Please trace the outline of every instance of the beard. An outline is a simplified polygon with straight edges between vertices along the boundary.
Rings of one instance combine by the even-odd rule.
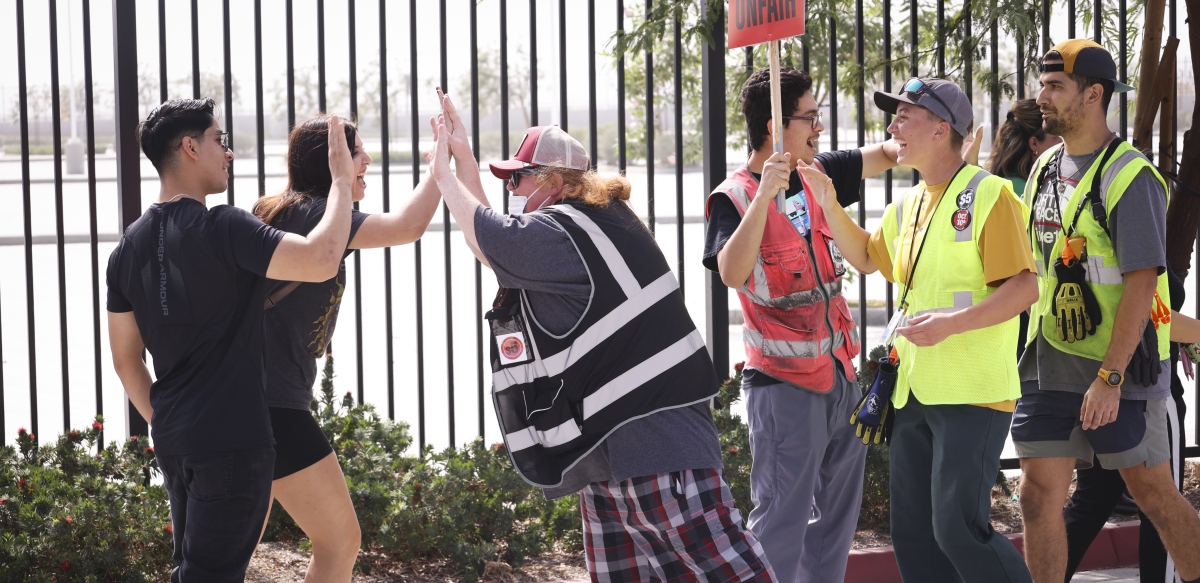
[[[1049,111],[1055,116],[1051,119],[1046,119],[1044,116],[1045,110],[1043,110],[1043,129],[1046,133],[1065,137],[1069,135],[1080,126],[1081,122],[1079,112],[1082,106],[1077,102],[1069,105],[1062,109],[1055,108]]]

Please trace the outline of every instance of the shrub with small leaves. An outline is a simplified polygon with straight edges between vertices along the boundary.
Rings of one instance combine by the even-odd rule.
[[[53,444],[43,446],[23,428],[18,432],[17,445],[0,448],[0,581],[166,581],[172,566],[172,541],[167,491],[161,486],[149,485],[148,477],[160,472],[146,437],[113,443],[93,454],[103,426],[100,416],[89,429],[69,431]]]
[[[753,508],[750,494],[750,472],[752,463],[748,426],[740,417],[732,412],[730,407],[741,399],[744,363],[740,362],[734,365],[734,376],[723,383],[714,404],[712,413],[722,451],[725,479],[728,484],[736,506],[740,511],[744,520]]]

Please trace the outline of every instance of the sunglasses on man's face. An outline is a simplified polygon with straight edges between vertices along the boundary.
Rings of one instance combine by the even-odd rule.
[[[219,132],[212,134],[204,134],[207,136],[217,136],[217,141],[223,148],[227,150],[231,150],[231,137],[230,132]]]
[[[903,93],[909,93],[914,99],[919,101],[920,95],[928,95],[934,99],[945,108],[951,117],[951,124],[957,124],[956,119],[950,107],[939,97],[932,91],[932,88],[919,78],[914,77],[905,84],[902,90]]]

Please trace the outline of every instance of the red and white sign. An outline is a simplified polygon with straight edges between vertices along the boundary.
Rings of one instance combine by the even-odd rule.
[[[497,335],[496,339],[500,360],[502,365],[506,365],[527,362],[531,360],[530,356],[520,333],[511,333],[513,334]]]
[[[729,0],[728,7],[728,48],[732,49],[805,34],[804,0]]]

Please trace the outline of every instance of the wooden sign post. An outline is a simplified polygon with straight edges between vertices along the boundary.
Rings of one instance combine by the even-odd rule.
[[[771,90],[773,148],[776,153],[782,153],[782,108],[779,76],[780,64],[780,39],[804,34],[804,0],[729,0],[728,29],[729,49],[737,48],[765,42],[769,43],[770,86]],[[780,189],[776,196],[776,211],[784,212],[786,190]]]

